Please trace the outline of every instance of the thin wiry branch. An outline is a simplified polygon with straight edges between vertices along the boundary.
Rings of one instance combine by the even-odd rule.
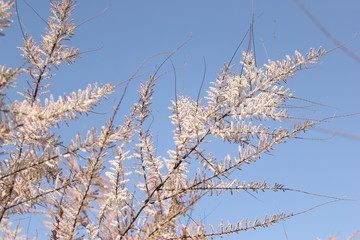
[[[20,225],[11,227],[19,214],[38,214],[46,218],[47,235],[51,239],[112,239],[208,239],[273,225],[296,215],[302,214],[313,209],[293,214],[282,213],[251,222],[246,218],[233,224],[222,221],[216,226],[206,224],[192,214],[203,198],[220,196],[224,193],[237,194],[244,192],[257,194],[266,191],[295,191],[313,196],[325,197],[335,201],[344,201],[349,199],[332,197],[284,187],[282,184],[271,184],[265,181],[238,181],[236,173],[243,170],[244,164],[250,164],[261,159],[263,154],[270,154],[278,144],[284,143],[289,139],[300,138],[299,134],[328,119],[316,121],[298,118],[290,114],[288,101],[296,99],[293,92],[285,86],[289,78],[295,77],[296,73],[317,63],[326,51],[312,49],[304,56],[296,51],[293,57],[286,56],[284,60],[273,61],[269,60],[262,66],[255,53],[254,16],[253,10],[250,26],[231,58],[205,93],[205,97],[201,97],[207,72],[206,62],[204,57],[204,73],[196,98],[178,94],[176,64],[172,58],[190,39],[186,41],[173,51],[152,56],[143,62],[130,78],[116,84],[90,85],[84,89],[57,98],[50,94],[48,98],[43,98],[44,94],[50,91],[55,69],[60,69],[63,64],[72,64],[82,54],[78,49],[65,45],[73,36],[77,27],[73,22],[72,16],[76,0],[51,1],[50,17],[46,20],[46,32],[39,43],[28,33],[23,33],[24,46],[20,48],[27,64],[25,68],[13,69],[0,65],[0,141],[3,157],[0,163],[0,231],[6,238],[17,239],[21,236]],[[153,139],[154,119],[152,101],[157,92],[158,78],[164,78],[169,71],[174,74],[175,85],[170,118],[172,126],[173,145],[163,153]],[[74,121],[81,121],[81,115],[96,115],[95,107],[101,105],[108,96],[119,90],[120,85],[124,87],[102,127],[94,127],[83,133],[78,132],[69,137],[61,135],[64,127],[72,127]],[[142,77],[146,73],[150,73],[149,79],[140,85],[139,97],[128,113],[122,105],[132,80]],[[14,81],[22,73],[27,80],[27,86],[21,93],[25,100],[18,99],[8,103],[6,99],[7,89],[15,87]],[[220,158],[216,152],[207,152],[208,143],[217,144],[222,142],[238,147],[238,155]],[[12,2],[4,3],[0,0],[0,27],[8,27]],[[166,55],[158,67],[149,72],[141,73],[145,63],[154,56]],[[247,36],[249,41],[240,61],[241,72],[234,71],[231,65]],[[293,128],[283,128],[282,121],[295,121]],[[171,70],[164,69],[168,60],[171,64]],[[41,15],[29,5],[37,15]],[[30,237],[25,233],[24,238]]]

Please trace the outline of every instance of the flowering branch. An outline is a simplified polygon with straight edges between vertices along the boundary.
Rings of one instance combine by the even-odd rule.
[[[173,126],[173,147],[159,154],[163,149],[155,147],[151,118],[153,114],[152,103],[156,90],[158,68],[145,84],[140,84],[139,99],[127,113],[122,112],[123,123],[117,123],[124,94],[112,111],[112,115],[98,128],[93,126],[84,136],[78,132],[69,140],[61,134],[61,130],[75,121],[80,121],[80,115],[91,115],[94,108],[102,103],[121,84],[89,85],[84,89],[57,98],[50,94],[47,99],[43,96],[49,89],[55,68],[60,68],[61,63],[72,64],[79,55],[79,50],[63,44],[74,35],[75,26],[71,17],[76,1],[66,0],[52,2],[46,32],[39,43],[27,35],[21,48],[23,57],[28,65],[25,69],[13,69],[0,66],[0,140],[3,156],[0,162],[0,230],[6,238],[19,238],[21,228],[14,229],[11,225],[18,214],[38,214],[47,217],[48,238],[57,239],[208,239],[272,225],[295,215],[282,213],[251,222],[246,219],[240,220],[234,224],[221,222],[218,226],[205,225],[198,219],[192,219],[191,213],[204,198],[218,197],[227,192],[235,194],[245,191],[289,191],[281,184],[270,184],[265,181],[258,182],[254,181],[246,182],[235,178],[235,172],[243,170],[243,165],[255,162],[278,145],[296,136],[320,122],[306,120],[297,122],[292,128],[283,128],[281,122],[295,118],[287,111],[285,103],[294,99],[294,93],[284,85],[300,71],[317,62],[326,52],[321,49],[312,49],[304,56],[297,52],[281,61],[270,61],[258,68],[253,52],[243,52],[241,64],[243,71],[239,73],[232,70],[232,66],[226,64],[203,98],[193,98],[180,94],[172,102],[170,120]],[[15,87],[15,79],[21,73],[29,77],[27,88],[21,94],[26,100],[18,100],[8,103],[5,98],[8,88]],[[220,142],[236,145],[238,150],[236,156],[219,157],[216,153],[207,152],[206,144]],[[0,0],[0,27],[7,27],[10,22],[9,18],[12,14],[6,12],[13,6],[10,1],[6,3]],[[172,56],[172,51],[161,65]],[[186,225],[182,224],[183,219],[189,220]]]

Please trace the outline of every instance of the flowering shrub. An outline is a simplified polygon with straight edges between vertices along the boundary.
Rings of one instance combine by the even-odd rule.
[[[318,122],[307,121],[299,122],[289,129],[272,125],[293,118],[284,106],[285,102],[294,98],[292,91],[284,86],[287,80],[295,76],[297,71],[316,63],[325,51],[312,49],[304,56],[298,52],[282,61],[269,61],[261,67],[256,66],[252,52],[244,52],[242,58],[242,73],[236,73],[226,64],[203,100],[180,95],[172,102],[170,119],[174,127],[173,133],[174,147],[162,156],[156,155],[152,133],[147,124],[152,113],[151,105],[157,76],[153,74],[140,88],[138,101],[134,104],[123,123],[116,123],[115,116],[119,114],[121,101],[113,107],[113,114],[100,129],[92,128],[85,137],[78,133],[74,139],[65,144],[61,132],[61,123],[71,124],[70,120],[77,120],[80,114],[90,115],[95,107],[101,104],[102,100],[117,90],[116,84],[90,85],[84,89],[64,96],[44,98],[53,77],[53,68],[60,68],[62,63],[71,64],[79,57],[79,50],[63,44],[74,35],[75,26],[70,18],[75,5],[73,0],[53,1],[46,31],[40,42],[35,41],[31,36],[25,35],[22,55],[27,63],[25,67],[13,69],[0,65],[1,116],[0,120],[0,139],[2,155],[0,163],[0,230],[4,239],[27,238],[26,234],[21,234],[21,226],[11,226],[18,215],[31,213],[45,216],[48,220],[45,224],[49,230],[46,234],[52,239],[204,239],[272,225],[293,216],[283,213],[250,221],[245,219],[233,224],[203,225],[197,218],[186,225],[181,225],[181,219],[190,218],[188,214],[195,208],[200,199],[207,196],[219,196],[225,192],[258,191],[287,191],[282,184],[271,185],[266,182],[243,182],[234,178],[234,172],[242,169],[243,164],[252,163],[281,143],[312,127]],[[221,159],[210,153],[205,153],[204,143],[222,141],[238,145],[238,156]],[[21,92],[18,100],[7,102],[6,95],[9,88],[16,87],[15,82],[19,75],[26,76],[28,87]],[[9,10],[14,4],[0,1],[0,32],[11,23]],[[199,166],[194,173],[193,163]],[[134,174],[140,181],[134,182]]]

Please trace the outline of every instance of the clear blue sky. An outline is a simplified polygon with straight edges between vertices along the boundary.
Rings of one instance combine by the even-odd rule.
[[[56,94],[84,89],[89,82],[118,83],[130,77],[144,59],[157,53],[173,50],[191,37],[190,41],[172,58],[177,69],[178,91],[196,98],[204,71],[203,60],[205,56],[207,69],[203,93],[225,62],[229,60],[250,24],[252,7],[251,1],[223,1],[205,0],[150,1],[80,0],[74,16],[77,25],[105,10],[103,14],[78,28],[72,44],[84,51],[103,48],[97,51],[85,54],[75,65],[61,68],[51,89]],[[278,147],[270,157],[266,155],[256,163],[248,166],[237,176],[240,180],[266,180],[270,183],[281,183],[287,187],[325,195],[350,198],[360,200],[360,165],[359,158],[360,140],[359,115],[329,121],[301,137],[323,140],[292,140]],[[310,118],[322,118],[360,112],[360,64],[339,49],[323,57],[320,64],[313,69],[303,71],[288,84],[298,97],[331,106],[327,107],[311,107],[314,111],[301,109],[297,112],[298,116]],[[293,0],[254,0],[256,52],[259,66],[266,61],[266,54],[272,59],[293,54],[295,49],[305,54],[309,48],[322,46],[326,51],[337,47],[304,13]],[[312,239],[316,236],[325,239],[331,234],[344,239],[360,228],[360,202],[343,201],[326,205],[267,229],[246,232],[227,239],[287,239]],[[281,193],[266,192],[257,194],[255,199],[246,193],[203,201],[193,214],[194,218],[203,218],[205,223],[217,224],[221,218],[234,222],[247,216],[251,221],[257,214],[260,218],[267,214],[275,214],[281,212],[300,212],[330,200],[325,198],[291,192]],[[351,41],[346,46],[356,54],[360,55],[360,36],[353,37],[360,29],[360,2],[356,0],[334,1],[303,1],[308,10],[341,42]],[[171,139],[167,108],[174,97],[174,73],[168,73],[158,80],[154,101],[155,117],[153,128],[158,140],[158,153],[164,155]],[[0,63],[18,67],[22,62],[16,47],[21,44],[21,34],[16,18],[13,27],[5,31],[6,37],[0,39]],[[20,16],[26,30],[38,37],[45,25],[39,18],[22,0],[18,0]],[[132,82],[123,105],[124,114],[128,112],[128,107],[137,97],[136,88],[148,78],[141,78]],[[27,0],[43,18],[48,19],[48,1]],[[162,62],[164,58],[160,56],[147,63],[143,71],[151,70]],[[234,152],[235,146],[228,149],[210,149],[221,158],[228,152]],[[163,67],[163,72],[173,69],[169,63]],[[89,127],[95,120],[83,119]],[[105,112],[109,110],[108,106],[96,110]],[[96,122],[105,116],[96,116]],[[24,79],[20,79],[20,85],[24,84]],[[277,52],[274,42],[275,33]],[[336,135],[329,133],[336,131]]]

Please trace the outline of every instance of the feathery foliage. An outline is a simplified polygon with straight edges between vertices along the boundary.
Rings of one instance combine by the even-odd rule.
[[[75,1],[64,0],[52,2],[46,31],[40,42],[26,34],[21,48],[23,57],[26,62],[25,68],[12,69],[0,65],[0,140],[2,155],[0,163],[0,230],[4,239],[27,238],[19,226],[12,226],[19,214],[39,214],[46,217],[47,236],[51,239],[207,239],[273,225],[293,215],[284,213],[253,220],[243,219],[233,224],[226,224],[222,221],[216,226],[202,224],[200,219],[192,219],[188,225],[181,225],[181,219],[189,218],[189,214],[203,197],[221,195],[226,192],[257,191],[286,191],[283,185],[264,182],[243,182],[234,178],[234,172],[242,170],[243,165],[254,162],[277,145],[283,143],[314,126],[318,122],[308,121],[299,122],[289,129],[273,125],[293,118],[283,105],[294,97],[292,91],[284,86],[287,80],[294,77],[298,71],[316,63],[326,52],[321,49],[312,49],[304,56],[298,52],[282,61],[269,61],[261,67],[257,66],[252,52],[244,52],[241,63],[243,70],[239,75],[227,63],[208,90],[205,99],[194,99],[180,94],[172,103],[170,120],[173,125],[174,148],[158,156],[149,123],[152,112],[151,105],[158,77],[154,74],[140,87],[138,100],[127,115],[123,124],[115,121],[121,101],[113,109],[112,115],[102,127],[89,130],[84,138],[79,132],[66,145],[60,132],[64,124],[69,125],[82,114],[91,115],[93,109],[109,95],[115,92],[118,86],[110,84],[101,86],[94,84],[65,96],[44,98],[54,75],[53,68],[59,69],[62,63],[73,64],[80,54],[78,49],[67,45],[76,28],[72,19]],[[205,143],[222,141],[238,145],[238,155],[220,159],[211,153],[206,153]],[[5,97],[9,88],[16,87],[16,78],[20,75],[26,77],[28,87],[21,91],[18,100],[7,102]],[[12,3],[0,1],[0,27],[9,27]],[[195,173],[193,164],[198,167]]]

